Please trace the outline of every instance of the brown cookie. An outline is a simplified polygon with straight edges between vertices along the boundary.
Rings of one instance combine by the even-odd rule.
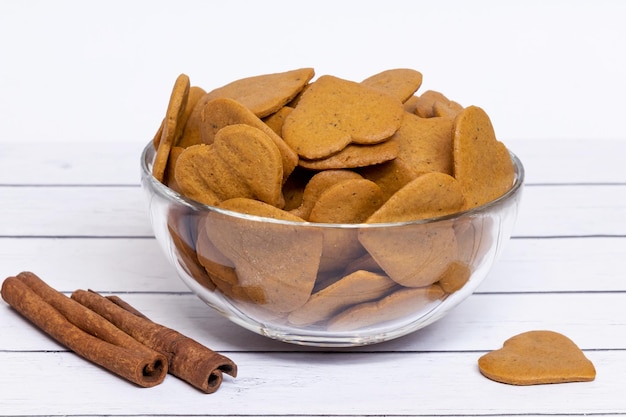
[[[398,158],[416,172],[424,172],[435,171],[453,175],[453,142],[454,120],[440,117],[422,118],[405,112],[400,128],[393,137],[399,144]]]
[[[302,194],[301,202],[298,207],[291,210],[291,213],[304,219],[308,220],[312,209],[315,204],[319,199],[322,193],[332,186],[342,181],[353,179],[362,179],[364,178],[355,172],[348,170],[326,170],[315,174],[308,181],[304,187]]]
[[[350,179],[341,181],[331,186],[322,192],[312,208],[308,219],[312,222],[321,223],[364,223],[383,203],[383,196],[379,186],[373,182],[362,178],[357,179]]]
[[[250,192],[244,195],[238,195],[232,193],[222,199],[240,197],[250,197],[277,207],[282,206],[282,185],[283,175],[281,154],[274,142],[266,133],[254,127],[243,124],[226,126],[218,131],[213,143],[220,158],[225,161],[229,169],[238,179],[246,184]]]
[[[298,162],[298,156],[276,133],[259,118],[247,108],[236,101],[228,98],[218,98],[208,102],[202,107],[201,116],[202,121],[201,130],[201,135],[202,143],[209,144],[213,142],[218,131],[224,127],[235,124],[245,124],[257,128],[267,135],[275,144],[280,152],[283,166],[283,171],[284,179],[286,179],[296,167]]]
[[[188,119],[195,105],[200,97],[206,93],[201,87],[195,86],[190,86],[188,94],[183,113],[182,113],[178,123],[180,127],[177,137],[174,142],[175,146],[185,147],[190,145],[181,142],[183,132]],[[160,141],[165,121],[165,119],[163,119],[158,131],[153,140],[153,144],[156,150],[157,149]]]
[[[182,129],[180,121],[184,112],[189,92],[190,86],[189,76],[181,73],[177,78],[171,93],[165,117],[162,123],[161,136],[158,142],[158,146],[152,168],[152,174],[159,181],[163,182],[166,168],[171,148],[175,143]]]
[[[459,103],[452,101],[445,102],[435,101],[433,104],[433,111],[434,117],[441,117],[445,118],[454,119],[462,112],[463,108]]]
[[[416,114],[417,106],[419,101],[419,97],[415,95],[413,95],[405,101],[403,103],[403,107],[405,111],[409,113]]]
[[[358,168],[383,163],[395,159],[399,153],[399,147],[397,142],[393,138],[381,143],[370,145],[364,145],[352,144],[348,145],[340,151],[328,157],[319,159],[312,160],[301,158],[299,160],[299,166],[312,170],[345,169]]]
[[[432,90],[428,90],[421,94],[418,98],[415,104],[415,114],[424,118],[444,116],[454,118],[464,108],[459,104],[450,100],[440,92]]]
[[[200,87],[196,86],[191,86],[190,88],[185,110],[181,116],[181,120],[180,121],[182,130],[175,144],[180,147],[184,148],[196,144],[200,144],[199,135],[193,137],[185,135],[186,127],[196,105],[199,101],[206,93],[206,91]]]
[[[236,197],[220,202],[219,207],[240,213],[257,216],[265,218],[280,220],[293,221],[300,222],[304,220],[290,213],[271,205],[258,200],[242,197]]]
[[[193,145],[183,150],[178,157],[174,169],[174,177],[182,195],[188,198],[207,205],[215,205],[223,199],[214,191],[215,187],[213,183],[217,180],[213,177],[212,170],[206,168],[219,165],[218,171],[229,172],[228,168],[222,160],[217,155],[215,147],[208,145],[200,144],[198,145]],[[228,177],[219,178],[222,184],[230,180],[232,184],[224,188],[231,189],[242,184],[235,178]],[[245,194],[245,188],[242,188],[240,192]]]
[[[214,287],[232,300],[239,301],[245,303],[265,303],[262,291],[254,287],[243,287],[239,282],[234,266],[231,261],[227,258],[214,246],[209,237],[205,228],[206,224],[204,220],[199,222],[199,227],[196,245],[197,255],[199,263],[204,266],[206,272]]]
[[[205,204],[215,205],[217,202],[237,197],[255,198],[277,207],[282,206],[282,163],[280,153],[274,143],[265,133],[249,125],[240,124],[227,126],[219,130],[212,145],[196,145],[186,148],[179,156],[176,164],[175,173],[176,180],[183,194]]]
[[[276,223],[268,220],[262,221],[253,221],[212,211],[206,218],[205,226],[212,243],[235,267],[239,285],[244,288],[256,290],[254,294],[247,294],[268,310],[277,313],[290,312],[302,306],[310,297],[317,275],[322,249],[322,235],[316,230]],[[298,222],[300,219],[282,210],[265,206],[264,209],[274,210],[280,218]],[[223,202],[221,207],[231,210],[240,207],[240,201]],[[264,211],[264,217],[270,217]]]
[[[341,312],[329,320],[327,328],[331,331],[350,331],[405,317],[409,314],[425,309],[434,308],[445,296],[443,290],[437,285],[431,285],[431,286],[419,288],[404,288],[395,291],[380,300],[358,304]]]
[[[489,379],[507,384],[518,385],[528,385],[591,381],[595,379],[596,371],[593,364],[573,341],[560,333],[544,330],[536,330],[523,333],[506,340],[502,348],[488,353],[479,358],[478,363],[480,372]]]
[[[346,228],[329,228],[323,227],[319,229],[323,237],[323,250],[319,268],[320,272],[333,272],[336,274],[342,274],[346,265],[363,256],[366,252],[359,240],[357,228],[350,229]]]
[[[277,111],[293,99],[315,75],[314,68],[301,68],[294,70],[277,73],[260,75],[239,79],[209,92],[202,99],[205,103],[216,98],[229,98],[238,102],[250,110],[259,118],[265,117]]]
[[[196,242],[197,257],[199,261],[210,273],[215,272],[217,275],[224,276],[223,280],[230,282],[232,284],[236,284],[237,280],[232,278],[234,276],[234,264],[217,249],[212,243],[207,234],[205,216],[202,216],[201,220],[198,221],[198,228]],[[232,271],[232,277],[230,273],[222,273],[223,268],[228,269]]]
[[[361,82],[362,84],[388,94],[399,99],[400,101],[404,102],[410,98],[418,90],[422,83],[422,74],[416,70],[404,68],[397,68],[383,71],[369,77]]]
[[[203,233],[206,239],[198,240],[197,248],[199,258],[217,287],[227,296],[233,299],[248,303],[264,305],[269,301],[265,296],[266,288],[262,286],[243,284],[239,281],[235,265],[214,246],[207,233]],[[244,198],[234,198],[220,203],[218,207],[245,214],[281,220],[296,221],[300,220],[281,210],[260,201]]]
[[[435,283],[458,257],[456,239],[452,225],[448,222],[436,222],[438,223],[406,225],[399,227],[380,227],[364,228],[359,231],[359,241],[390,278],[403,286],[412,287],[423,287]]]
[[[384,273],[384,272],[378,263],[373,259],[369,253],[365,253],[364,255],[346,264],[343,274],[346,275],[355,272],[359,270],[364,270],[372,272],[380,273]]]
[[[382,189],[384,201],[387,201],[392,195],[417,177],[419,173],[414,170],[403,160],[399,158],[379,164],[365,167],[358,170],[359,174],[365,178],[374,182]]]
[[[492,201],[506,193],[512,186],[515,174],[511,157],[505,145],[497,140],[489,117],[481,107],[469,106],[460,113],[456,120],[453,143],[454,176],[459,182],[466,197],[466,208],[476,207]]]
[[[175,168],[177,160],[180,155],[184,150],[184,148],[176,146],[171,147],[164,175],[163,182],[169,188],[179,193],[181,193],[180,187],[178,185],[175,178]]]
[[[367,223],[387,223],[413,221],[443,216],[460,211],[466,202],[459,184],[454,177],[440,172],[428,172],[418,176],[396,192],[377,210],[367,219]]]
[[[201,132],[206,120],[202,114],[204,106],[215,98],[227,98],[235,100],[260,119],[273,113],[295,97],[303,88],[314,74],[313,68],[305,68],[296,70],[273,74],[268,74],[246,78],[234,81],[224,86],[211,91],[205,94],[196,102],[187,122],[180,142],[187,146],[202,143]]]
[[[283,106],[277,111],[266,117],[262,119],[264,123],[268,125],[277,135],[282,137],[282,127],[286,118],[293,110],[293,108],[288,106]]]
[[[437,282],[446,293],[451,294],[461,289],[467,283],[471,276],[471,269],[467,264],[457,261],[453,261],[449,266]]]
[[[323,191],[311,209],[308,221],[319,223],[355,224],[364,222],[370,214],[378,208],[383,202],[382,192],[376,184],[364,178],[341,180]],[[343,269],[347,263],[363,255],[364,251],[358,239],[358,229],[349,230],[345,229],[323,228],[323,250],[319,270],[324,271]]]
[[[184,214],[176,211],[169,212],[167,228],[175,248],[175,252],[178,263],[187,274],[195,279],[198,283],[211,291],[215,289],[215,285],[213,281],[209,276],[199,260],[193,235],[191,231],[195,231],[195,220],[186,220]]]
[[[204,225],[204,219],[198,221],[198,231],[196,241],[197,262],[203,266],[204,270],[210,281],[212,286],[231,298],[249,300],[243,291],[239,288],[233,264],[217,250],[212,244],[208,238]],[[195,279],[202,284],[205,279]]]
[[[341,310],[352,305],[379,299],[395,286],[395,282],[385,275],[375,273],[367,271],[355,271],[315,293],[311,297],[303,306],[290,313],[288,317],[289,322],[298,326],[305,326],[328,319]]]
[[[338,152],[351,143],[362,144],[373,144],[382,142],[390,138],[399,126],[404,112],[401,101],[389,95],[357,83],[326,75],[313,82],[301,97],[296,107],[286,119],[283,128],[283,137],[287,144],[302,157],[308,159],[318,159],[327,157]]]
[[[438,281],[442,276],[458,258],[458,250],[453,221],[427,224],[417,224],[413,226],[362,229],[359,234],[359,240],[370,254],[390,277],[401,285],[413,287],[426,286]],[[397,192],[378,209],[366,222],[371,224],[413,221],[442,216],[456,212],[464,205],[464,199],[459,186],[454,178],[446,174],[431,172],[419,176]]]

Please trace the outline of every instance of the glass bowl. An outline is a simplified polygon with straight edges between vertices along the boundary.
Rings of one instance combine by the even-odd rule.
[[[286,221],[243,214],[198,203],[179,194],[155,179],[151,173],[155,150],[150,142],[141,155],[141,180],[155,237],[182,280],[198,297],[225,317],[244,328],[273,339],[301,345],[343,347],[366,345],[390,340],[411,333],[436,321],[470,295],[487,275],[510,236],[516,219],[524,181],[524,169],[520,160],[510,152],[515,170],[514,183],[508,192],[492,202],[464,212],[426,220],[398,223],[370,224],[328,224]]]

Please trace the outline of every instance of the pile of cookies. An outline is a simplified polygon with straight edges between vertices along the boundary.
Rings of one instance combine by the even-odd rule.
[[[312,67],[240,79],[208,92],[191,84],[188,76],[181,74],[175,82],[165,117],[153,140],[156,154],[151,171],[155,178],[173,190],[200,203],[242,213],[289,222],[256,222],[208,210],[203,214],[172,211],[167,223],[183,264],[195,279],[249,309],[260,310],[271,320],[281,320],[290,325],[348,331],[405,316],[408,310],[429,308],[463,286],[492,243],[490,217],[478,216],[457,220],[388,227],[390,223],[409,222],[442,217],[480,206],[505,194],[514,184],[515,170],[507,148],[497,140],[488,115],[478,106],[463,106],[432,90],[418,94],[423,74],[413,69],[390,69],[356,83],[326,74],[315,79]],[[314,227],[320,224],[351,224],[351,228]]]

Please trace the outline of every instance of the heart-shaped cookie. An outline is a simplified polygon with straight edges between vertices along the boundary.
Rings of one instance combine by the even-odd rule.
[[[453,145],[454,177],[459,181],[466,197],[466,208],[472,208],[490,202],[506,193],[512,186],[514,179],[514,167],[509,153],[505,145],[497,140],[489,117],[484,110],[476,106],[468,106],[456,117]]]
[[[225,126],[217,134],[212,145],[194,145],[184,150],[177,159],[175,170],[176,181],[183,194],[205,204],[214,205],[221,201],[237,197],[253,198],[278,207],[282,205],[282,180],[283,176],[281,155],[274,143],[265,133],[254,127],[242,124]]]
[[[351,143],[362,144],[373,144],[383,142],[392,136],[399,127],[404,111],[401,100],[361,84],[326,75],[314,81],[302,95],[296,107],[284,121],[282,132],[285,142],[302,157],[308,159],[317,159],[324,158],[338,152]]]
[[[212,144],[218,131],[227,126],[237,124],[244,124],[255,127],[267,135],[274,143],[280,152],[282,160],[284,180],[290,175],[296,166],[298,161],[298,156],[271,128],[260,119],[250,110],[241,104],[234,100],[229,98],[217,98],[206,103],[202,108],[201,115],[202,123],[200,127],[201,142],[207,144]]]
[[[267,116],[278,110],[297,95],[314,75],[314,70],[309,67],[281,73],[267,74],[240,79],[205,93],[195,102],[184,129],[179,145],[186,147],[203,142],[201,132],[205,123],[204,116],[202,115],[204,106],[209,102],[217,98],[227,98],[235,100],[259,118]]]
[[[216,212],[206,216],[205,225],[209,238],[215,247],[233,264],[239,287],[246,289],[254,289],[254,293],[248,293],[251,299],[275,313],[289,312],[301,306],[309,299],[315,283],[322,251],[322,236],[319,231],[266,221],[252,221]],[[219,207],[281,220],[302,222],[298,217],[276,208],[257,201],[238,199],[224,201]]]
[[[523,333],[515,336],[505,341],[502,348],[488,353],[479,358],[478,363],[480,372],[489,379],[500,382],[515,385],[528,385],[591,381],[595,379],[596,371],[592,362],[586,358],[583,352],[572,340],[557,332],[545,330],[537,330]]]
[[[267,116],[275,112],[292,100],[315,75],[314,68],[302,68],[284,72],[260,75],[239,79],[209,92],[202,99],[205,103],[216,98],[232,98],[249,109],[260,118]]]

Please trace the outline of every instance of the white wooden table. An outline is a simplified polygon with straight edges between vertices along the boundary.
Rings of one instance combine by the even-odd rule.
[[[32,326],[5,303],[0,301],[0,415],[36,416],[41,415],[362,415],[626,415],[626,141],[504,141],[524,162],[528,177],[520,214],[513,236],[498,263],[477,292],[447,316],[427,328],[394,341],[360,348],[340,350],[307,348],[274,341],[235,326],[209,308],[187,290],[162,255],[152,233],[139,186],[139,157],[142,143],[75,144],[0,144],[0,279],[27,269],[34,272],[66,294],[80,288],[121,296],[156,321],[171,327],[232,358],[239,366],[238,378],[226,377],[217,393],[205,395],[172,376],[155,388],[139,388],[81,359]],[[559,331],[575,341],[596,366],[597,376],[594,382],[521,387],[497,383],[482,377],[477,368],[477,359],[515,334],[536,328]]]

